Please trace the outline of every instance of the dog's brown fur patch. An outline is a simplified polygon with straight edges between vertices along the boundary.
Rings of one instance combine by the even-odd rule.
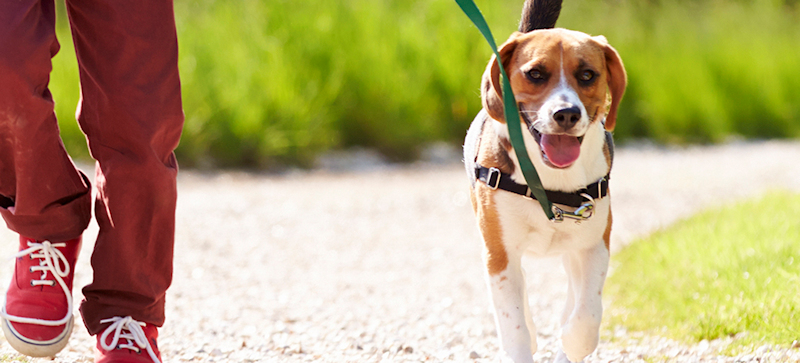
[[[481,144],[478,151],[477,159],[477,163],[484,167],[489,168],[493,167],[498,169],[502,172],[508,174],[513,174],[515,167],[508,153],[513,149],[508,139],[504,139],[497,136],[490,122],[487,121],[484,125],[481,135]]]
[[[611,210],[609,207],[608,219],[605,231],[603,235],[603,239],[606,247],[610,254],[610,239],[612,224],[613,219]],[[609,191],[609,195],[610,197],[610,193]]]
[[[471,194],[473,207],[479,223],[479,228],[485,243],[485,261],[487,270],[490,275],[495,275],[505,270],[508,265],[508,256],[502,241],[502,233],[499,216],[497,210],[493,197],[493,191],[488,186],[477,182]]]
[[[608,142],[605,142],[602,151],[607,164],[609,169],[607,173],[607,174],[610,173],[610,169],[612,165],[612,161],[613,163],[610,147],[611,147]]]

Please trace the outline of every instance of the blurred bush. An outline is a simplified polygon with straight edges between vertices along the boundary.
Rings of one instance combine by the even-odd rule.
[[[175,0],[186,125],[178,154],[183,166],[268,167],[283,165],[311,166],[315,157],[326,150],[357,146],[377,149],[391,160],[412,160],[424,145],[440,140],[459,145],[472,118],[480,108],[478,83],[491,51],[453,1],[405,0],[290,1],[286,0]],[[616,131],[618,139],[650,138],[658,142],[719,142],[734,137],[800,137],[800,6],[797,1],[757,0],[753,1],[689,0],[670,1],[602,0],[566,0],[558,26],[605,35],[623,56],[631,80]],[[63,10],[57,27],[64,50],[54,59],[52,88],[66,146],[75,157],[86,157],[85,142],[73,119],[78,96],[77,71]],[[499,44],[515,29],[523,0],[478,1]]]
[[[585,1],[581,6],[565,8],[559,26],[578,28],[587,32],[605,35],[621,54],[629,75],[629,83],[616,132],[618,138],[645,137],[661,142],[721,142],[733,137],[763,138],[800,136],[800,16],[800,3],[793,0],[718,1],[713,0],[645,1]]]

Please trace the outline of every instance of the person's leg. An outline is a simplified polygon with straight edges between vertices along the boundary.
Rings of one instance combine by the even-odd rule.
[[[0,166],[0,212],[10,229],[25,236],[41,240],[70,240],[82,234],[91,219],[91,195],[88,180],[76,170],[61,141],[54,111],[54,103],[48,87],[52,56],[60,49],[55,36],[55,12],[53,0],[22,0],[0,2]]]
[[[128,316],[152,326],[161,326],[164,321],[164,297],[172,279],[177,164],[173,151],[177,147],[183,123],[178,64],[177,41],[172,0],[66,0],[79,65],[82,91],[78,120],[87,136],[91,153],[97,162],[95,211],[100,230],[91,261],[94,269],[94,281],[83,289],[86,300],[80,306],[84,321],[91,335],[100,333],[110,325],[105,319]]]
[[[74,267],[80,246],[80,236],[88,224],[91,216],[91,195],[89,182],[74,166],[62,145],[54,112],[54,104],[48,88],[51,60],[59,48],[55,35],[55,9],[53,0],[24,0],[0,2],[0,213],[10,229],[20,234],[20,252],[17,256],[14,275],[8,289],[2,309],[2,329],[8,342],[21,353],[34,356],[54,355],[65,346],[72,330],[72,281]]]

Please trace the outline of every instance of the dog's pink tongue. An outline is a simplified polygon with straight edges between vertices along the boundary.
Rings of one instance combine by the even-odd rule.
[[[556,166],[562,168],[570,166],[579,157],[580,151],[580,143],[577,137],[565,135],[559,135],[543,134],[541,137],[541,146],[549,161]]]

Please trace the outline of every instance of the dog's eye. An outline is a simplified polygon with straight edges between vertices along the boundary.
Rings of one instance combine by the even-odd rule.
[[[538,69],[532,69],[527,73],[527,77],[534,83],[538,84],[543,83],[547,81],[547,74],[544,72]]]
[[[580,82],[585,85],[588,85],[592,83],[596,76],[595,72],[591,70],[584,70],[580,72],[579,73],[577,77]]]

